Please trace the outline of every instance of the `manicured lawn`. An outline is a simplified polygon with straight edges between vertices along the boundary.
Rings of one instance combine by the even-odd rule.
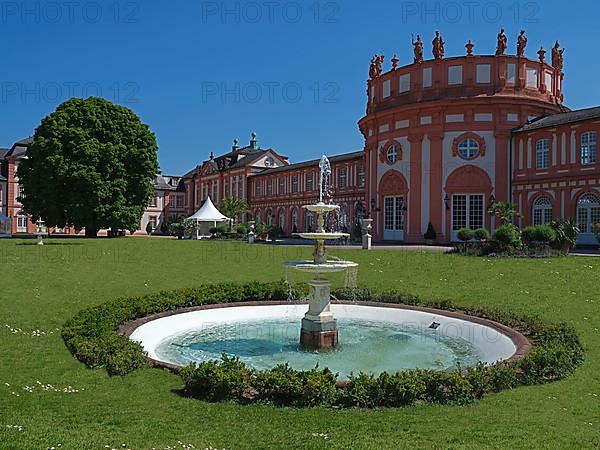
[[[586,350],[586,361],[572,377],[554,384],[522,388],[489,396],[467,407],[421,407],[392,410],[301,410],[227,404],[209,404],[180,397],[176,392],[182,385],[178,377],[164,371],[149,368],[123,378],[111,378],[102,370],[88,370],[67,352],[58,330],[66,320],[81,309],[121,295],[141,294],[213,281],[278,280],[284,276],[283,260],[309,257],[310,248],[196,242],[141,238],[117,240],[56,240],[41,249],[28,241],[0,241],[0,449],[44,449],[48,448],[87,449],[121,448],[122,443],[133,449],[185,448],[179,442],[201,448],[429,448],[598,448],[600,424],[600,259],[576,257],[541,260],[493,260],[445,255],[387,251],[364,252],[339,248],[330,253],[360,262],[359,284],[379,288],[402,286],[404,291],[434,298],[449,298],[460,304],[487,304],[522,313],[537,313],[548,320],[569,322],[576,327]],[[305,276],[290,273],[292,280],[301,281]],[[35,329],[47,334],[31,336]]]

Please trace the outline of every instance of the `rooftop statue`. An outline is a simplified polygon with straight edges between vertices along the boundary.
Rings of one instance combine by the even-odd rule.
[[[385,58],[384,56],[375,54],[371,61],[371,63],[369,73],[369,78],[372,80],[379,77],[381,75],[382,71],[382,64]]]
[[[414,63],[419,63],[419,64],[423,62],[423,43],[421,39],[420,35],[417,35],[417,39],[416,41],[412,40],[412,44],[414,48]]]
[[[442,38],[439,31],[436,31],[436,35],[432,42],[433,48],[433,55],[435,60],[441,60],[444,58],[445,50],[445,43]]]
[[[524,56],[525,50],[527,43],[527,38],[525,35],[525,31],[521,30],[520,34],[517,39],[517,56],[522,57]]]
[[[560,49],[560,44],[557,40],[552,50],[552,66],[557,69],[561,71],[562,71],[564,64],[563,54],[565,49],[564,48]]]
[[[505,30],[502,28],[499,33],[497,39],[497,43],[496,56],[502,56],[504,55],[507,48],[507,37],[505,33]]]

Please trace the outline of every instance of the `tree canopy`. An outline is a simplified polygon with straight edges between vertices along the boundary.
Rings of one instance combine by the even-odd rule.
[[[36,218],[41,218],[49,226],[85,228],[87,237],[95,237],[99,228],[137,230],[145,208],[154,192],[152,181],[158,171],[157,153],[158,149],[155,136],[133,111],[100,98],[92,97],[85,99],[70,99],[59,106],[56,111],[45,118],[37,128],[26,158],[20,163],[17,174],[24,191],[22,202],[27,212]]]

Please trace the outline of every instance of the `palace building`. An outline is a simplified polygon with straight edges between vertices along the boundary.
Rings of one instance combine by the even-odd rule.
[[[563,104],[563,51],[557,41],[551,50],[550,61],[546,61],[546,51],[540,48],[535,59],[525,56],[527,41],[524,32],[518,37],[515,56],[506,53],[508,39],[501,29],[495,55],[475,55],[472,41],[466,43],[464,56],[446,58],[443,38],[438,32],[432,43],[433,60],[424,59],[422,38],[414,42],[413,63],[401,67],[395,55],[387,72],[383,68],[385,57],[377,55],[372,59],[367,86],[366,114],[357,122],[365,143],[361,151],[331,156],[334,201],[342,207],[335,227],[352,232],[361,218],[368,215],[373,219],[374,240],[422,243],[429,223],[433,225],[440,243],[454,242],[459,229],[464,227],[493,229],[499,224],[486,212],[494,201],[513,202],[523,215],[519,225],[542,224],[556,218],[575,218],[582,231],[579,244],[596,244],[591,225],[600,222],[600,168],[597,156],[597,135],[600,130],[600,107],[572,111]],[[241,148],[235,139],[232,148],[216,156],[212,152],[207,160],[182,176],[157,176],[155,182],[156,197],[147,208],[140,226],[141,233],[149,222],[158,230],[166,218],[193,214],[209,196],[216,205],[225,197],[238,196],[247,200],[251,209],[248,219],[279,226],[286,235],[313,228],[313,218],[301,207],[318,199],[318,160],[295,163],[273,149],[261,149],[253,132],[249,145]],[[0,213],[14,219],[13,233],[30,233],[35,228],[21,209],[16,167],[25,154],[30,139],[16,143],[11,149],[0,149]]]

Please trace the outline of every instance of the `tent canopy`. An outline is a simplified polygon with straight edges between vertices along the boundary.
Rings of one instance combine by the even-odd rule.
[[[202,207],[193,215],[187,219],[199,222],[224,222],[232,220],[221,213],[220,213],[213,203],[209,196]]]

